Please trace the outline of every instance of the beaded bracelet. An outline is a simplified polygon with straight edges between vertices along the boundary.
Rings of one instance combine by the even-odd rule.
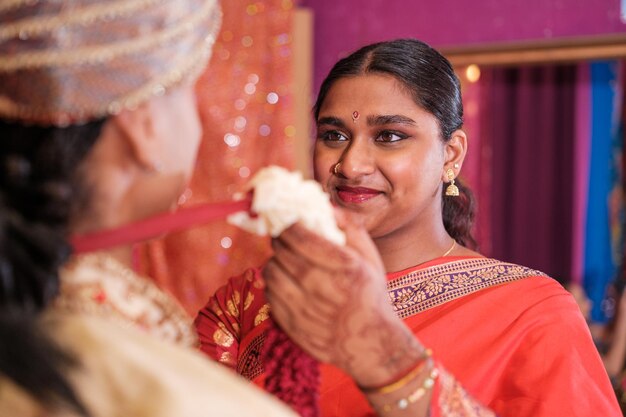
[[[404,410],[408,408],[410,404],[412,404],[418,401],[425,395],[427,391],[433,387],[438,376],[439,372],[437,368],[434,365],[427,378],[423,382],[421,386],[412,392],[407,396],[398,400],[393,403],[389,404],[385,404],[382,408],[383,412],[388,412],[392,410],[394,406],[401,410]]]
[[[406,373],[390,382],[378,387],[360,387],[361,391],[367,394],[371,394],[375,393],[380,394],[387,394],[395,391],[403,387],[413,380],[421,373],[432,354],[431,349],[426,349],[416,364]]]

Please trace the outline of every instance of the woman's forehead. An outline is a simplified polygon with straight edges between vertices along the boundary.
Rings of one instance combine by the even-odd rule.
[[[347,77],[337,80],[329,90],[320,107],[318,119],[329,116],[341,117],[346,115],[351,116],[355,111],[366,117],[373,117],[387,115],[408,115],[425,111],[416,103],[412,94],[400,81],[391,76],[375,74],[367,74],[351,77]]]

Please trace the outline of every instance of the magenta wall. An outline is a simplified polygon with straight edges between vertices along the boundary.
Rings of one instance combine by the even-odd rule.
[[[377,41],[402,37],[416,37],[438,47],[478,43],[543,39],[561,37],[618,33],[626,33],[626,25],[620,21],[620,0],[301,0],[300,4],[313,10],[315,18],[315,91],[334,62],[340,57],[362,45]]]

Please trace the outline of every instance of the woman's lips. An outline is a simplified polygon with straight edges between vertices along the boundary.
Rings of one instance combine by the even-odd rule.
[[[377,190],[361,187],[338,186],[336,188],[338,197],[342,202],[347,203],[362,203],[376,197],[383,193]]]

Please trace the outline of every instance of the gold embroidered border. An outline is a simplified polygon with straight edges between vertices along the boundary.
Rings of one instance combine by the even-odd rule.
[[[417,313],[458,298],[486,288],[532,276],[546,276],[542,272],[521,266],[492,259],[484,258],[455,261],[412,272],[406,275],[388,282],[387,285],[388,295],[396,313],[402,318],[407,318]]]
[[[265,331],[254,338],[250,344],[245,349],[241,355],[237,365],[237,372],[248,380],[252,380],[264,372],[264,365],[261,360],[261,354],[265,339]]]
[[[163,330],[169,325],[176,331],[171,341],[186,347],[199,347],[199,341],[192,320],[174,298],[162,291],[149,279],[139,275],[113,258],[102,253],[91,253],[91,254],[75,256],[61,270],[61,292],[54,301],[53,308],[63,311],[96,315],[114,321],[127,328],[140,328],[165,340],[169,340],[169,336]],[[127,310],[121,309],[119,303],[107,297],[101,304],[93,300],[93,294],[102,293],[106,294],[105,288],[99,280],[91,280],[84,282],[78,277],[84,274],[97,274],[100,280],[113,281],[118,286],[123,286],[126,298],[140,297],[142,301],[141,311],[133,311],[133,315]],[[155,320],[155,311],[160,314]]]

